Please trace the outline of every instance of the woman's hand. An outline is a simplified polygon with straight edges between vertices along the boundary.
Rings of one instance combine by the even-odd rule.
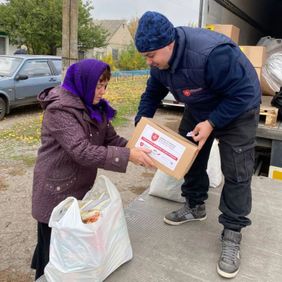
[[[193,136],[194,141],[198,142],[198,150],[201,150],[209,136],[213,130],[213,128],[209,121],[207,120],[197,124],[195,128],[193,130]]]
[[[140,165],[149,168],[155,168],[154,162],[152,160],[148,155],[151,151],[151,150],[144,148],[132,148],[131,150],[130,148],[130,153],[129,160],[135,164],[136,165]]]

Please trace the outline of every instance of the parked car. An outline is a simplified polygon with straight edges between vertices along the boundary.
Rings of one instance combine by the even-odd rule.
[[[5,115],[9,113],[12,108],[38,103],[37,102],[36,96],[42,91],[47,88],[55,87],[61,83],[61,77],[62,63],[61,58],[56,56],[22,55],[16,55],[12,56],[6,55],[1,55],[0,58],[0,120],[4,118]]]
[[[180,102],[176,100],[171,92],[169,92],[166,96],[161,102],[161,106],[167,106],[178,107],[182,107],[182,108],[184,107],[184,103]]]

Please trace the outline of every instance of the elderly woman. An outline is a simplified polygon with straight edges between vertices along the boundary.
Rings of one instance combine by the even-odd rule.
[[[147,167],[153,166],[153,162],[148,155],[149,151],[144,149],[130,149],[125,147],[128,141],[118,135],[111,124],[116,112],[103,97],[105,93],[111,75],[110,68],[106,63],[93,59],[87,59],[71,65],[67,71],[63,84],[53,89],[48,89],[41,93],[38,98],[44,111],[41,138],[42,145],[39,149],[34,172],[32,202],[32,215],[38,222],[38,242],[32,260],[32,268],[36,269],[36,279],[43,275],[45,267],[49,260],[49,250],[51,230],[47,225],[53,208],[70,195],[81,200],[94,184],[98,168],[120,172],[125,172],[129,161]]]

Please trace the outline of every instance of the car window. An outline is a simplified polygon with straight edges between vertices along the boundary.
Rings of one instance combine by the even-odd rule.
[[[61,74],[62,68],[62,61],[60,60],[52,60],[54,66],[57,74]]]
[[[0,57],[0,76],[12,76],[16,70],[19,66],[22,61],[22,59],[20,58],[4,57]]]
[[[34,77],[49,76],[51,75],[51,71],[47,61],[48,60],[44,61],[42,60],[38,61],[32,60],[30,60],[25,62],[19,73],[21,75],[26,75],[29,77]]]

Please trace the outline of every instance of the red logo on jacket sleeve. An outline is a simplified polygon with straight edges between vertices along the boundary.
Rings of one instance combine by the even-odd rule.
[[[155,133],[153,133],[151,137],[152,140],[155,141],[159,138],[159,135]]]
[[[191,95],[191,93],[189,89],[184,89],[183,91],[183,95],[187,97]]]

